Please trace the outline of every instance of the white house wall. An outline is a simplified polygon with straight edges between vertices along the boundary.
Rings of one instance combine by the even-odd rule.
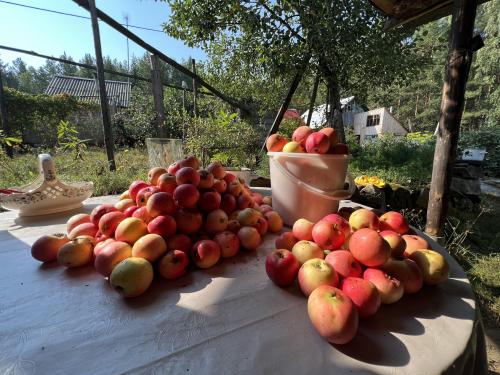
[[[408,132],[402,126],[392,115],[388,110],[384,108],[383,115],[383,120],[381,117],[381,123],[383,127],[382,132],[385,133],[390,133],[396,135],[403,136],[407,134]]]
[[[407,134],[407,132],[393,116],[389,112],[385,107],[380,108],[356,114],[354,117],[354,134],[359,135],[361,144],[367,143],[366,142],[365,136],[379,136],[382,134],[393,134],[399,136],[403,136]],[[380,124],[376,126],[367,127],[367,116],[380,115]]]

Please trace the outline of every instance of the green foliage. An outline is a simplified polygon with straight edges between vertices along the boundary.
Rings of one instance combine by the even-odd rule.
[[[81,140],[78,136],[78,132],[75,126],[66,121],[61,120],[58,126],[57,133],[58,143],[62,150],[63,151],[72,152],[75,160],[79,159],[82,160],[86,149],[88,148],[86,144],[91,140]]]
[[[395,137],[391,135],[386,135],[364,145],[360,147],[352,136],[347,137],[350,150],[353,157],[349,165],[350,172],[354,175],[374,175],[383,179],[387,182],[394,183],[410,187],[416,187],[427,185],[430,181],[433,157],[434,153],[434,143],[432,140],[425,143],[419,143],[403,137]]]
[[[411,140],[420,144],[426,144],[433,141],[434,139],[434,134],[431,132],[421,131],[423,132],[417,132],[409,133],[406,135],[407,139]]]
[[[192,119],[189,125],[187,134],[186,145],[187,152],[202,156],[202,163],[205,165],[212,161],[219,161],[228,166],[235,167],[254,167],[257,153],[261,146],[260,137],[257,129],[253,127],[248,123],[237,119],[235,114],[230,114],[223,111],[212,117],[203,118],[199,117]]]
[[[467,148],[474,148],[485,149],[487,153],[485,157],[484,172],[488,175],[494,177],[500,177],[500,126],[487,126],[477,129],[473,129],[465,130],[460,133],[459,146],[459,153]]]
[[[57,128],[61,120],[66,120],[70,114],[80,111],[89,110],[97,107],[91,104],[79,101],[72,97],[66,94],[52,96],[44,95],[34,95],[18,91],[13,89],[5,88],[5,95],[7,118],[13,133],[19,134],[24,144],[32,136],[42,140],[42,146],[51,147],[55,146],[57,142]]]
[[[294,131],[301,125],[298,119],[295,119],[291,118],[289,119],[283,119],[279,127],[278,133],[283,136],[290,140],[291,140]]]
[[[3,130],[0,130],[0,146],[5,145],[11,147],[22,143],[22,141],[20,138],[7,136],[4,134]]]

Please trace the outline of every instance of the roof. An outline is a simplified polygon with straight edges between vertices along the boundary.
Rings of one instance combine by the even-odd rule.
[[[52,79],[47,88],[44,94],[51,95],[61,94],[65,93],[86,102],[99,103],[99,92],[96,80],[87,78],[76,77],[60,75],[55,75]],[[131,93],[131,83],[127,82],[119,81],[106,80],[105,85],[109,103],[114,104],[119,107],[128,107],[129,105]]]
[[[391,29],[399,25],[404,25],[413,28],[449,15],[452,13],[453,4],[453,0],[370,0],[373,6],[380,10],[388,18],[384,27],[385,30]],[[489,0],[478,0],[478,5],[487,1]]]

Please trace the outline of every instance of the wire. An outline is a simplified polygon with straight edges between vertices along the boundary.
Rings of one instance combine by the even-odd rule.
[[[27,8],[52,13],[79,18],[86,19],[90,19],[90,17],[83,16],[75,14],[48,9],[36,7],[23,4],[20,4],[8,1],[2,0],[0,0],[0,3],[3,3]],[[157,32],[164,33],[164,31],[162,30],[154,29],[146,27],[132,25],[128,25],[122,24],[120,25],[144,30]]]

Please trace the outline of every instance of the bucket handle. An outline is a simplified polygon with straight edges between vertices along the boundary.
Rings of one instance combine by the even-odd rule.
[[[348,182],[349,186],[348,190],[339,190],[328,192],[323,191],[300,180],[281,165],[278,161],[271,157],[270,159],[274,166],[293,183],[303,187],[314,194],[319,195],[331,200],[338,200],[349,199],[355,191],[356,186],[353,177],[347,172],[345,181]]]

